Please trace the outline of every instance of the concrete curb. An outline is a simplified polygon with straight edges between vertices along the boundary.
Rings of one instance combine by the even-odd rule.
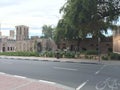
[[[21,58],[15,57],[11,57],[3,56],[5,57],[0,57],[0,59],[9,59],[22,60],[27,60],[34,61],[38,61],[51,62],[55,62],[68,63],[75,63],[88,64],[99,64],[97,65],[102,64],[104,64],[99,62],[93,61],[83,61],[85,60],[81,61],[76,61],[66,60],[62,60],[58,59],[48,60],[47,58],[43,60],[39,59],[31,59],[33,58],[30,59],[22,57],[23,58],[19,57]]]

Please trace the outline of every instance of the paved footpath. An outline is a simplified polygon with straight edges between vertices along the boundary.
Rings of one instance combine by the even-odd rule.
[[[69,90],[69,89],[59,85],[56,85],[55,83],[43,81],[42,80],[40,81],[35,80],[26,78],[24,77],[16,76],[3,73],[0,73],[0,90]]]
[[[0,58],[11,59],[25,60],[40,61],[38,60],[43,61],[49,61],[62,62],[76,62],[89,63],[96,63],[109,64],[115,64],[120,65],[120,60],[110,60],[106,61],[102,60],[100,62],[97,60],[81,59],[77,59],[71,58],[72,59],[68,58],[62,58],[58,59],[56,58],[52,58],[48,57],[50,58],[46,57],[29,57],[15,56],[0,56]]]

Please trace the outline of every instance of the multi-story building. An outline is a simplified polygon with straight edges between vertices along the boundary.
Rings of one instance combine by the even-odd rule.
[[[113,31],[113,52],[118,53],[120,53],[120,27],[117,28],[117,29]]]
[[[71,51],[79,51],[94,50],[98,50],[102,53],[104,54],[110,52],[112,52],[113,44],[113,42],[112,37],[108,37],[104,38],[101,38],[100,42],[99,43],[97,38],[87,38],[82,40],[82,39],[78,41],[79,40],[70,40],[72,41],[62,40],[59,44],[59,48],[62,49],[67,49]]]
[[[29,38],[29,27],[28,26],[20,25],[18,26],[16,26],[16,39],[17,41],[24,40],[28,40]]]
[[[14,30],[10,30],[10,35],[9,35],[13,40],[15,35],[15,34]]]
[[[15,48],[16,48],[15,44],[16,44],[15,40],[10,38],[11,37],[3,36],[0,38],[0,52],[15,52]]]
[[[52,41],[54,40],[48,39],[42,39],[37,36],[32,36],[34,37],[29,38],[29,27],[24,25],[18,25],[20,26],[16,26],[16,39],[14,39],[15,34],[13,30],[10,30],[10,36],[1,36],[0,39],[0,51],[3,52],[12,52],[27,51],[33,52],[35,51],[39,52],[48,50],[48,49],[52,50],[56,50],[57,48],[56,44],[54,44],[56,43]]]

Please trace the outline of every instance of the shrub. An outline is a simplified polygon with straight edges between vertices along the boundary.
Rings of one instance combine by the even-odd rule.
[[[116,53],[110,53],[109,55],[111,60],[120,60],[120,55]]]
[[[0,55],[15,56],[39,56],[39,53],[35,52],[1,52]]]
[[[67,58],[75,58],[75,53],[73,52],[67,52],[63,54],[65,55],[64,56]]]
[[[86,53],[84,54],[89,55],[97,55],[99,53],[95,50],[89,50],[84,52]]]
[[[103,59],[101,60],[108,60],[109,58],[107,55],[105,56],[100,57]]]

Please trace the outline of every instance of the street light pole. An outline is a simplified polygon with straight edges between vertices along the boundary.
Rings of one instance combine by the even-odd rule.
[[[100,55],[101,57],[100,52],[100,40],[101,42],[100,37],[98,37],[98,60],[100,63],[101,60],[101,58]]]

